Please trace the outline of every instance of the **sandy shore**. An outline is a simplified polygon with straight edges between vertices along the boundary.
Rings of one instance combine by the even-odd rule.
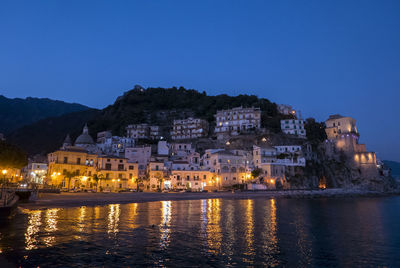
[[[41,209],[59,207],[92,206],[98,205],[133,203],[172,200],[187,200],[210,199],[218,198],[233,199],[278,198],[340,198],[378,196],[386,196],[400,193],[384,193],[361,190],[329,189],[325,190],[301,190],[279,191],[268,191],[252,192],[248,191],[242,192],[222,192],[200,193],[82,193],[40,194],[39,199],[33,202],[25,203],[21,203],[19,207],[31,209]]]

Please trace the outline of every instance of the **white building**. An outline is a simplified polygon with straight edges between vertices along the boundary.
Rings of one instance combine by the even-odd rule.
[[[168,145],[167,141],[159,141],[157,147],[157,154],[160,155],[169,155],[169,143]]]
[[[161,130],[160,126],[151,125],[149,128],[149,139],[157,140],[161,138]]]
[[[341,134],[353,133],[357,133],[356,121],[355,119],[351,117],[347,117],[339,115],[331,115],[327,121],[326,119],[325,125],[326,123],[326,128],[325,130],[328,137],[328,139],[334,139],[338,138]]]
[[[172,156],[180,156],[184,157],[189,155],[195,153],[195,149],[192,147],[191,143],[171,143],[170,146],[170,151]]]
[[[127,158],[129,163],[136,163],[140,164],[138,166],[139,170],[145,170],[147,165],[149,162],[151,158],[151,146],[142,146],[140,147],[126,148],[125,151],[125,158]]]
[[[253,146],[253,158],[254,166],[259,168],[263,168],[264,164],[265,165],[294,166],[306,166],[306,160],[303,156],[301,146],[293,145],[289,145],[275,146],[273,147],[267,144],[265,144],[261,146]],[[282,155],[285,158],[281,158]]]
[[[111,131],[101,131],[103,132],[98,132],[97,135],[97,143],[105,143],[105,142],[107,138],[111,138],[112,136],[112,135]]]
[[[113,136],[109,137],[108,135],[99,137],[99,133],[98,136],[97,140],[102,142],[95,145],[100,149],[102,154],[110,155],[115,156],[124,156],[126,148],[130,148],[134,147],[134,140],[133,138],[125,137]]]
[[[282,104],[281,104],[277,106],[278,112],[285,115],[296,115],[296,111],[291,107],[293,106]]]
[[[306,137],[305,122],[304,120],[300,119],[284,119],[286,120],[281,120],[281,131],[287,134],[297,135],[298,136],[304,138]]]
[[[255,167],[260,168],[261,168],[262,164],[267,163],[271,163],[275,161],[276,159],[277,152],[276,148],[273,147],[268,144],[263,144],[262,146],[258,146],[254,145],[253,148],[253,163]]]
[[[226,135],[237,135],[243,132],[247,132],[255,130],[260,128],[261,124],[261,112],[260,108],[255,108],[253,107],[249,108],[237,107],[232,109],[227,110],[223,110],[217,111],[217,114],[215,115],[216,121],[215,133],[217,134],[218,138],[222,138]]]
[[[47,175],[48,169],[48,165],[45,163],[29,163],[27,169],[27,177],[30,182],[34,183],[43,184],[44,182],[44,180]]]
[[[176,120],[173,121],[173,128],[171,132],[171,139],[174,140],[189,139],[193,139],[202,137],[207,136],[208,132],[208,122],[205,120],[197,118],[192,118],[190,117],[186,119]]]
[[[202,162],[205,170],[211,171],[217,175],[217,184],[220,186],[230,186],[236,184],[243,183],[247,178],[246,176],[250,174],[249,165],[246,155],[242,155],[237,151],[230,151],[222,149],[207,149],[205,153],[202,158]]]
[[[300,145],[281,145],[279,146],[274,146],[272,147],[276,148],[278,154],[285,153],[296,153],[301,154],[302,152],[302,146]]]
[[[155,140],[160,139],[161,135],[161,131],[159,126],[151,125],[145,123],[141,124],[133,124],[126,126],[127,136],[136,140],[139,139],[153,139]]]

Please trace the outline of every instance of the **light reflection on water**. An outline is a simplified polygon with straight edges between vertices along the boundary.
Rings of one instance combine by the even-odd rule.
[[[344,201],[332,200],[288,200],[260,199],[238,200],[216,199],[181,201],[166,201],[145,203],[117,204],[93,207],[61,208],[42,210],[25,210],[15,216],[11,225],[0,226],[0,257],[5,256],[16,265],[27,266],[50,266],[58,264],[62,266],[113,266],[116,261],[119,265],[176,266],[200,265],[223,266],[364,266],[370,263],[381,266],[400,266],[400,258],[397,253],[400,249],[400,219],[390,217],[400,210],[400,198],[390,199],[357,199]]]
[[[221,248],[222,236],[220,222],[221,214],[220,216],[221,210],[220,206],[221,200],[219,199],[208,199],[207,210],[207,225],[206,229],[208,249],[209,253],[214,254],[218,254]]]
[[[171,228],[170,224],[171,220],[171,210],[172,202],[170,201],[161,201],[161,209],[162,215],[160,225],[159,224],[161,237],[160,238],[160,246],[163,250],[164,249],[168,247],[169,243]]]
[[[44,243],[47,247],[51,247],[56,241],[56,237],[53,233],[58,230],[57,229],[57,220],[58,216],[57,214],[59,210],[59,209],[55,208],[57,209],[50,209],[46,210],[45,217],[45,232],[47,232],[47,237],[44,237]]]
[[[38,234],[40,230],[40,227],[42,223],[41,221],[41,217],[42,211],[38,210],[34,210],[36,211],[31,211],[28,215],[28,222],[25,234],[25,249],[27,250],[31,250],[37,248],[38,242]]]

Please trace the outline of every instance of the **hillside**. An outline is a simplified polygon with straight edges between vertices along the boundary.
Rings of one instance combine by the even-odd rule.
[[[144,89],[136,85],[135,88],[123,94],[111,105],[100,111],[96,110],[90,110],[42,120],[31,125],[18,129],[7,137],[30,154],[46,153],[59,147],[67,133],[71,134],[73,138],[80,133],[85,122],[87,122],[93,139],[98,131],[111,130],[114,135],[125,135],[125,128],[128,124],[141,123],[148,123],[160,125],[164,132],[168,134],[173,120],[190,116],[200,117],[209,121],[212,127],[215,122],[214,114],[220,109],[226,109],[240,106],[249,107],[260,107],[262,111],[262,127],[266,128],[272,132],[280,132],[280,120],[285,117],[277,112],[277,105],[266,99],[251,95],[228,96],[228,95],[207,96],[205,92],[201,93],[195,90],[189,90],[182,88],[152,88]]]
[[[29,97],[24,99],[18,98],[11,99],[0,95],[0,132],[7,134],[23,126],[28,125],[48,117],[56,117],[65,114],[89,109],[87,106],[74,103],[68,103],[61,101],[44,98],[33,98]]]
[[[138,85],[133,89],[125,93],[116,100],[114,104],[109,106],[102,110],[100,116],[90,123],[90,127],[96,132],[106,129],[111,129],[115,135],[123,135],[125,132],[125,126],[129,124],[146,122],[163,126],[170,126],[173,120],[193,116],[208,120],[212,124],[215,120],[214,115],[217,110],[233,108],[238,106],[249,107],[260,107],[262,111],[262,126],[276,132],[280,131],[280,120],[283,116],[277,113],[277,105],[264,98],[259,98],[254,95],[247,95],[229,96],[224,94],[215,96],[209,96],[204,92],[201,93],[195,90],[175,87],[166,89],[162,88],[150,88],[144,89]]]
[[[79,134],[80,134],[85,123],[95,118],[99,111],[94,109],[82,111],[68,114],[57,117],[46,118],[27,126],[25,126],[14,131],[7,136],[7,141],[16,144],[30,155],[41,154],[45,154],[59,148],[67,135],[69,133],[74,140]],[[94,133],[89,133],[93,136]]]

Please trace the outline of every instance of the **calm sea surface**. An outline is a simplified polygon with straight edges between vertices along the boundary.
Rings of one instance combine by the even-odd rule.
[[[0,226],[0,257],[16,265],[26,267],[137,266],[141,265],[150,266],[275,266],[298,267],[310,266],[329,267],[372,267],[377,266],[400,267],[400,197],[378,198],[321,199],[311,200],[287,199],[261,199],[239,200],[219,199],[121,204],[115,204],[103,206],[39,210],[22,210],[7,224]]]

